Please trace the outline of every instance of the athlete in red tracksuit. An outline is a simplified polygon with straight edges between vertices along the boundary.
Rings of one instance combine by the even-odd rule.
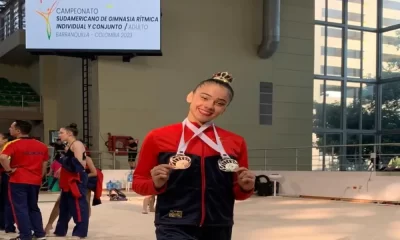
[[[243,138],[235,134],[215,126],[211,121],[223,113],[233,97],[233,90],[230,85],[232,78],[227,72],[215,74],[212,78],[203,81],[186,97],[190,107],[188,118],[184,122],[153,130],[148,134],[143,143],[140,152],[138,165],[134,172],[133,190],[142,195],[158,195],[157,202],[155,220],[157,240],[230,240],[232,233],[234,204],[236,200],[245,200],[253,194],[255,175],[247,169],[248,165],[248,160],[246,144]]]
[[[5,172],[10,175],[9,184],[8,195],[15,221],[19,231],[19,236],[11,239],[14,240],[31,240],[33,236],[31,231],[33,230],[35,239],[41,240],[45,238],[45,234],[42,221],[42,215],[38,203],[39,192],[42,181],[47,169],[47,162],[49,158],[47,146],[41,142],[32,138],[28,137],[33,126],[27,122],[18,120],[13,122],[9,130],[11,135],[18,139],[8,142],[4,147],[0,156],[0,160]]]

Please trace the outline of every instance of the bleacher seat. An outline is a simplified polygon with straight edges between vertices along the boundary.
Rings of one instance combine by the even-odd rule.
[[[40,103],[40,96],[34,91],[30,85],[26,83],[10,82],[8,79],[0,77],[0,106],[6,106],[19,107],[23,106],[26,107],[32,105],[29,103]]]

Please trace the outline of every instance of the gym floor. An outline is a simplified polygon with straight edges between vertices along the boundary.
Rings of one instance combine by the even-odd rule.
[[[361,203],[354,203],[275,197],[255,197],[246,201],[237,203],[235,209],[235,223],[233,232],[233,240],[262,240],[266,239],[279,240],[382,240],[391,240],[400,239],[400,207],[389,205],[380,205]],[[154,212],[144,216],[141,212],[142,197],[129,192],[129,202],[108,202],[106,196],[102,205],[93,207],[88,239],[154,240]],[[45,223],[46,222],[58,194],[40,194],[40,205]],[[69,234],[72,230],[73,224],[71,220]]]

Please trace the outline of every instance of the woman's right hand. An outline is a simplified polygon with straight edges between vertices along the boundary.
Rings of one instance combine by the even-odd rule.
[[[161,188],[165,185],[168,180],[170,173],[173,168],[173,167],[168,164],[162,164],[155,167],[151,170],[151,174],[154,185],[157,188]]]

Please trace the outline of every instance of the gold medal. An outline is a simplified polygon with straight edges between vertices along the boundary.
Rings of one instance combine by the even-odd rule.
[[[226,172],[235,172],[239,165],[237,161],[238,160],[233,159],[226,157],[228,158],[225,158],[218,160],[218,165],[220,170]]]
[[[169,165],[170,165],[176,169],[182,170],[185,169],[189,168],[191,165],[191,158],[185,155],[181,154],[178,154],[171,157],[170,157],[169,161]]]

